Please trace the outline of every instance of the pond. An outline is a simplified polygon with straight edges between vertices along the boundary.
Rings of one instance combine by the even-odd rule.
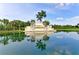
[[[79,53],[79,32],[55,32],[57,33],[45,34],[37,34],[33,33],[30,35],[25,35],[25,33],[13,33],[9,34],[5,35],[7,34],[3,35],[0,35],[0,54],[3,55],[78,55]]]

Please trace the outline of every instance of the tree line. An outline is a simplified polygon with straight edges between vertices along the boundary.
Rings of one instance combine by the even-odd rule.
[[[1,20],[0,18],[0,24],[1,22],[0,26],[0,30],[15,30],[13,29],[17,30],[21,29],[19,30],[25,30],[23,29],[27,26],[30,26],[30,21],[25,22],[20,20],[14,20],[10,21],[7,19],[3,19]]]
[[[27,21],[27,22],[19,20],[15,20],[9,21],[9,19],[3,19],[1,20],[0,18],[0,30],[24,30],[25,28],[25,27],[33,25],[35,22],[35,20]],[[45,20],[44,22],[43,20],[43,23],[45,26],[50,24],[49,23],[49,22]],[[46,24],[46,23],[47,23],[48,24]]]
[[[56,25],[52,25],[52,28],[59,29],[79,29],[79,24],[75,25],[58,25],[54,24]]]

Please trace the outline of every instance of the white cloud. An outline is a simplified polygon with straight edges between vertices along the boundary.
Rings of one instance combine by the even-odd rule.
[[[58,3],[56,7],[56,8],[59,7],[64,7],[65,5],[65,3]]]
[[[70,8],[73,4],[71,3],[59,3],[57,4],[56,4],[55,8],[57,9],[61,9],[66,10]]]
[[[57,20],[61,21],[59,20],[64,20],[64,18],[63,17],[59,17],[55,19]]]
[[[52,23],[52,24],[65,25],[77,25],[79,22],[79,16],[73,16],[75,17],[67,18],[59,17],[51,21]]]
[[[79,16],[77,16],[67,19],[67,23],[73,25],[75,25],[79,23]]]

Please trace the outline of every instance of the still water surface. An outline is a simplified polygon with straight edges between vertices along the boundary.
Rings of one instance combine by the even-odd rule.
[[[0,54],[3,55],[57,55],[55,54],[61,55],[65,55],[69,54],[69,55],[73,54],[74,55],[79,54],[79,33],[77,32],[55,32],[57,33],[45,34],[37,34],[33,33],[30,35],[28,36],[24,34],[26,33],[13,33],[6,35],[0,35]]]

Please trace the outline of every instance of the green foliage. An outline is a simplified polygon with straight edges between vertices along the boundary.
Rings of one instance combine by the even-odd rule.
[[[25,22],[19,20],[15,20],[10,22],[11,25],[17,27],[18,29],[20,25],[20,27],[25,27],[25,25],[26,27]]]
[[[10,20],[6,19],[1,20],[0,18],[0,22],[4,23],[4,25],[0,24],[0,30],[15,30],[13,29],[17,30],[21,29],[19,30],[24,30],[26,26],[30,26],[31,22],[29,21],[25,22],[20,20],[14,20],[9,22],[9,21]]]
[[[4,25],[0,25],[0,30],[4,30],[5,29]]]
[[[37,20],[43,21],[41,20],[43,19],[41,18],[46,17],[46,12],[42,10],[41,11],[40,13],[39,11],[37,15],[36,13],[36,16]]]
[[[75,26],[69,25],[52,25],[52,28],[56,29],[58,31],[67,31],[65,32],[75,31],[79,32],[79,28],[76,24]]]
[[[69,25],[52,25],[53,28],[58,29],[74,29],[79,28],[78,26],[77,28],[75,24],[75,26]]]
[[[25,26],[30,26],[31,24],[30,20],[29,22],[28,20],[26,23],[25,21]]]
[[[2,19],[4,20],[0,20],[5,24],[8,24],[9,22],[9,20],[7,19]]]
[[[49,25],[49,21],[45,20],[44,22],[43,20],[43,24],[46,26]]]
[[[31,20],[31,25],[34,25],[35,24],[35,20]]]

